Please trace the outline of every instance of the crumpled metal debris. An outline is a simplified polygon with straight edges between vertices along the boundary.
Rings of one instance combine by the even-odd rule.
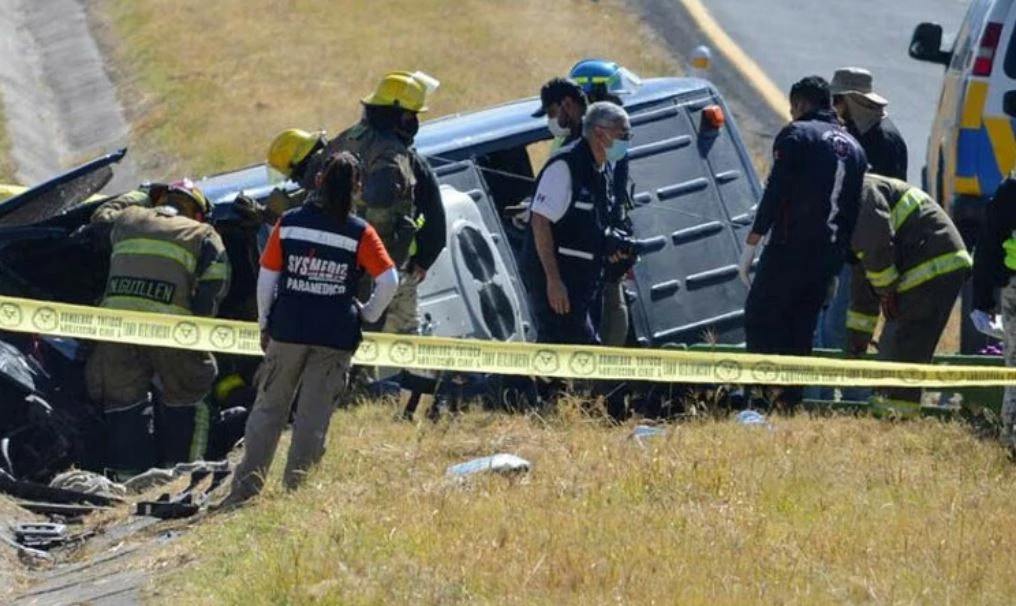
[[[122,497],[127,495],[128,489],[124,485],[119,484],[100,474],[84,470],[73,469],[56,475],[50,483],[50,487],[76,491],[88,494],[116,497]]]

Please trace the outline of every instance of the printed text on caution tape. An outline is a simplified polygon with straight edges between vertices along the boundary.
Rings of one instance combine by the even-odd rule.
[[[853,386],[884,386],[925,387],[1002,385],[1016,382],[1016,369],[973,366],[944,366],[819,358],[651,349],[635,349],[553,345],[368,333],[353,359],[359,364],[458,372],[553,376],[562,378],[643,380],[655,382]],[[33,333],[140,345],[180,348],[231,354],[260,356],[260,334],[256,324],[208,318],[144,313],[4,297],[0,297],[0,330]]]

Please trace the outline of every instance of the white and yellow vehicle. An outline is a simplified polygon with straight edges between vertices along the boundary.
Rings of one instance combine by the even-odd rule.
[[[1012,42],[1016,29],[1016,0],[973,0],[950,47],[942,48],[943,31],[937,23],[922,23],[915,28],[909,51],[911,58],[945,65],[945,73],[937,112],[929,138],[924,187],[950,211],[968,244],[973,242],[983,207],[1002,181],[1016,166],[1016,45]]]

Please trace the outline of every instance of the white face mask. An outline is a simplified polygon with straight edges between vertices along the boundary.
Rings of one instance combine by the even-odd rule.
[[[551,134],[555,137],[565,137],[569,136],[571,132],[568,128],[561,126],[557,119],[548,116],[547,121],[548,128]]]

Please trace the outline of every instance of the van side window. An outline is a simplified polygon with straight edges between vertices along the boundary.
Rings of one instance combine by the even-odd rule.
[[[975,0],[971,3],[962,25],[956,36],[954,43],[952,60],[949,69],[954,70],[962,70],[971,64],[977,40],[984,28],[984,22],[994,0]]]
[[[1010,29],[1008,43],[1004,61],[1004,71],[1006,76],[1012,79],[1016,79],[1016,36],[1013,36],[1012,32]],[[1014,6],[1012,10],[1016,10],[1016,6]]]
[[[533,193],[535,178],[530,159],[525,146],[518,146],[512,148],[495,151],[479,156],[476,160],[481,169],[496,207],[500,211],[507,207],[516,205]]]

